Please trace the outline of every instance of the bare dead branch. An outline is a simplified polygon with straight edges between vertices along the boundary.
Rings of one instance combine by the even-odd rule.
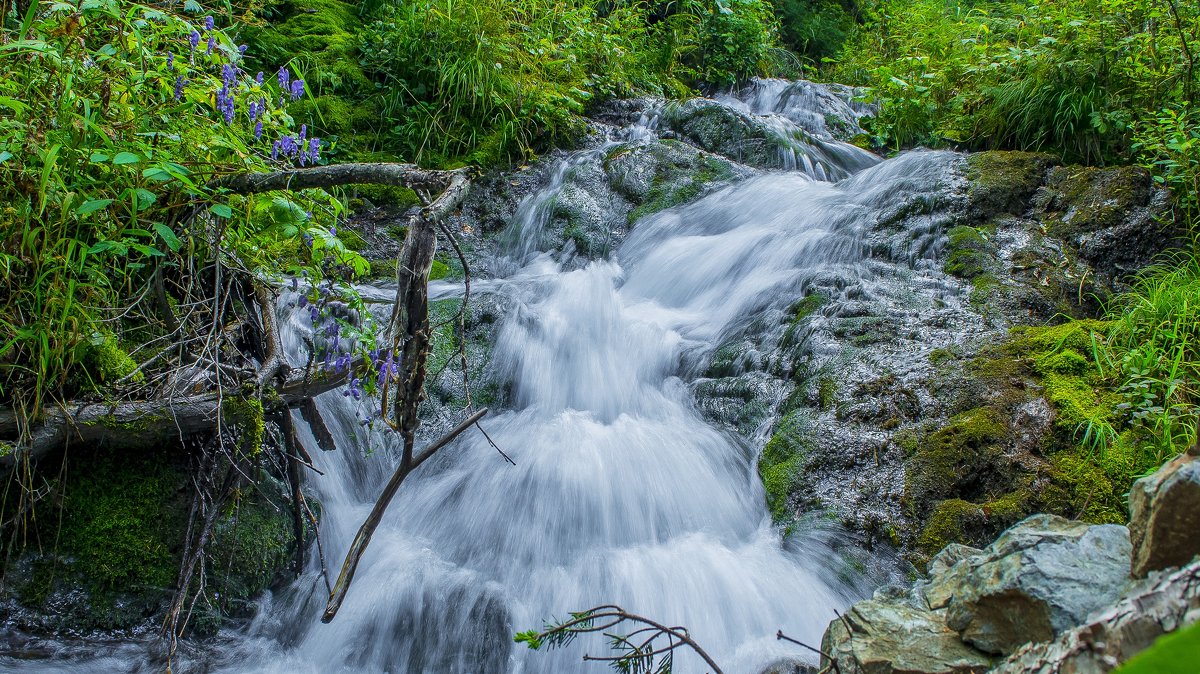
[[[484,408],[469,417],[439,439],[427,447],[419,454],[415,456],[406,453],[400,464],[383,490],[375,505],[359,530],[348,552],[333,588],[321,622],[328,623],[334,618],[342,603],[351,583],[358,564],[395,493],[407,476],[435,453],[484,416],[488,410]]]

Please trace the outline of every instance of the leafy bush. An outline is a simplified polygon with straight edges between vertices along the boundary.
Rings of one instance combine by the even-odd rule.
[[[103,345],[104,361],[121,363],[135,350],[138,364],[182,337],[172,333],[173,307],[189,304],[198,288],[211,286],[217,265],[253,273],[304,263],[318,276],[325,258],[355,262],[320,221],[340,206],[322,191],[294,197],[268,195],[246,198],[225,194],[214,183],[223,175],[320,161],[321,141],[293,131],[284,106],[306,90],[288,71],[254,76],[243,70],[241,48],[209,17],[186,17],[167,8],[118,0],[83,0],[32,5],[24,17],[6,16],[0,50],[0,330],[0,399],[17,403],[35,415],[47,396],[61,397],[108,376],[94,366],[96,345]],[[125,362],[122,377],[132,376]],[[188,2],[197,15],[204,9]]]
[[[450,164],[462,160],[484,164],[527,156],[540,147],[576,136],[582,129],[582,113],[595,101],[638,93],[677,95],[704,84],[726,87],[753,75],[769,73],[778,54],[770,5],[759,0],[692,0],[649,7],[642,3],[548,0],[421,0],[382,8],[378,19],[367,30],[360,52],[366,73],[378,82],[383,95],[382,113],[391,125],[390,135],[404,156],[428,164]]]
[[[1193,101],[1197,77],[1192,55],[1200,51],[1200,11],[1192,4],[1138,0],[1073,0],[1058,3],[976,2],[944,2],[940,0],[881,0],[869,14],[871,23],[848,41],[830,76],[867,87],[883,108],[872,129],[879,144],[900,147],[922,144],[958,143],[968,147],[1056,151],[1066,159],[1096,163],[1130,158],[1138,130],[1157,120],[1160,109]],[[1146,147],[1163,147],[1147,141]]]

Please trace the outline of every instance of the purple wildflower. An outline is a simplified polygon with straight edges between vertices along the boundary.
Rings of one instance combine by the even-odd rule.
[[[305,244],[310,247],[313,245],[313,240],[312,236],[306,233],[302,238]]]
[[[168,69],[172,72],[174,71],[174,56],[173,52],[169,52],[167,56],[167,65]]]
[[[298,305],[301,309],[308,305],[308,299],[307,295],[301,295],[298,301]]]
[[[318,321],[320,316],[319,309],[315,305],[310,308],[310,318],[311,322],[315,325]]]
[[[319,138],[313,137],[309,142],[310,163],[315,165],[317,163],[319,156],[319,152],[320,142]]]
[[[292,82],[290,90],[291,98],[294,100],[301,98],[304,94],[305,87],[303,79],[297,79]]]
[[[335,236],[336,238],[337,232],[336,226],[335,228],[331,226],[329,230],[331,236]]]
[[[276,140],[273,147],[272,152],[272,160],[278,160],[281,148],[281,141]]]
[[[184,88],[188,82],[182,75],[176,78],[174,90],[174,101],[180,101],[183,95]]]
[[[244,44],[238,46],[238,48],[239,54],[244,55],[248,49],[248,45]]]
[[[258,119],[255,126],[254,133],[255,139],[258,140],[262,138],[263,132],[263,123],[262,119]]]
[[[290,79],[290,74],[285,65],[279,69],[277,78],[281,90],[287,91]]]
[[[199,42],[200,38],[200,34],[193,30],[189,36],[188,40],[190,45],[191,51],[194,52]]]
[[[206,56],[211,55],[215,47],[215,35],[210,35],[207,42],[207,48],[205,54]]]
[[[206,31],[211,31],[214,26],[214,18],[211,16],[206,16],[204,25]]]
[[[260,70],[255,77],[256,84],[260,86],[264,83],[264,73]],[[265,104],[265,99],[264,102]]]

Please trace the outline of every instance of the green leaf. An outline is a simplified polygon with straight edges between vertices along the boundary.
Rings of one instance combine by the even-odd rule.
[[[173,177],[169,171],[159,165],[142,170],[142,176],[150,180],[157,182],[166,182],[172,180]]]
[[[101,240],[89,248],[88,253],[90,255],[111,250],[121,256],[127,252],[127,247],[120,242],[109,240]]]
[[[11,152],[7,151],[0,151],[0,165],[6,161],[14,156]]]
[[[109,155],[101,153],[92,153],[89,159],[90,163],[99,164],[105,163],[110,159]]]
[[[28,105],[18,100],[4,96],[0,96],[0,106],[10,108],[19,114],[23,113],[28,109]]]
[[[211,205],[210,209],[212,213],[220,217],[227,218],[232,218],[233,213],[231,208],[228,205],[222,204]]]
[[[163,223],[156,223],[152,225],[154,229],[164,241],[171,251],[176,252],[180,250],[182,243],[170,227]]]
[[[76,211],[76,216],[84,216],[107,207],[112,203],[113,199],[98,199],[86,201]]]
[[[137,199],[137,207],[139,211],[144,210],[152,205],[156,202],[157,198],[155,194],[145,189],[139,188],[135,191]]]
[[[157,249],[146,245],[133,243],[129,246],[137,251],[149,256],[160,257],[166,256],[165,254]]]
[[[140,157],[134,153],[126,152],[119,152],[113,159],[113,163],[116,165],[124,165],[137,163],[141,161]]]

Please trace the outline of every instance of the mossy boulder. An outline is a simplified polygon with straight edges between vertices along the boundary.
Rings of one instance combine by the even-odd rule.
[[[970,155],[967,159],[968,198],[972,215],[982,221],[1001,213],[1020,215],[1027,210],[1030,199],[1043,182],[1046,171],[1055,164],[1054,157],[1045,154],[1009,151],[989,151]]]
[[[728,160],[710,155],[678,141],[663,140],[655,142],[620,145],[608,152],[605,163],[605,169],[615,190],[636,206],[627,215],[630,224],[643,217],[668,208],[695,200],[709,184],[734,178],[737,169]]]
[[[775,134],[762,122],[750,115],[708,99],[695,98],[667,106],[662,116],[663,124],[688,142],[702,149],[728,158],[745,165],[763,168],[783,168],[784,160],[781,150],[788,146],[786,141]]]
[[[1079,251],[1079,255],[1101,272],[1120,279],[1151,263],[1164,250],[1181,240],[1182,230],[1175,224],[1168,193],[1154,184],[1148,171],[1139,167],[1120,166],[1107,168],[1087,167],[1056,167],[1048,172],[1045,186],[1035,198],[1036,209],[1049,234],[1067,242]]]
[[[22,520],[14,490],[9,491],[4,503],[4,517],[9,526],[28,526],[22,543],[5,563],[5,590],[0,594],[11,617],[15,615],[30,632],[49,634],[76,633],[98,630],[133,631],[160,620],[171,599],[180,568],[194,487],[185,450],[165,455],[160,449],[91,449],[75,452],[63,476],[48,476],[60,500],[44,499]],[[247,603],[279,579],[295,554],[296,541],[285,491],[279,482],[253,468],[260,484],[242,490],[218,519],[207,550],[206,573],[208,588],[217,590],[191,627],[206,632],[216,630],[224,616],[245,615]]]

